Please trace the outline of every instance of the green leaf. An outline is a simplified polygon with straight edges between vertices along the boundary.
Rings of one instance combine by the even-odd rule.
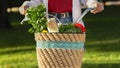
[[[41,4],[36,7],[31,7],[27,9],[27,17],[31,20],[28,20],[28,24],[31,24],[32,26],[33,27],[28,30],[28,31],[33,33],[34,32],[42,32],[42,30],[46,29],[47,26],[46,25],[47,20],[45,16],[46,8],[44,4]]]
[[[31,27],[28,31],[29,32],[34,33],[34,28]]]

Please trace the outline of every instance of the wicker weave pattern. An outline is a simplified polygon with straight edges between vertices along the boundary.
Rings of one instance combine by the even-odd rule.
[[[37,48],[36,50],[38,59],[38,62],[39,68],[80,68],[82,63],[82,58],[84,51],[84,49],[77,50],[67,49],[41,49]]]
[[[83,47],[82,49],[73,49],[57,48],[36,48],[37,56],[38,60],[38,64],[39,68],[81,68],[82,60],[82,58],[84,51]],[[85,34],[73,33],[35,33],[35,40],[38,41],[50,41],[50,42],[52,41],[56,41],[61,42],[59,41],[68,42],[85,42]],[[64,43],[63,45],[65,45]]]
[[[67,33],[35,33],[35,40],[38,41],[60,41],[73,42],[85,42],[85,34],[81,34]]]

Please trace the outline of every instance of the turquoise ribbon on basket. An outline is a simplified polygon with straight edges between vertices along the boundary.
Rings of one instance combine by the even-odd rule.
[[[36,41],[37,47],[38,48],[58,48],[71,49],[79,49],[84,48],[84,42],[71,42],[57,41]]]

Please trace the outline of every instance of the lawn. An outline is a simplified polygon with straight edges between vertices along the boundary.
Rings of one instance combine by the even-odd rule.
[[[105,10],[101,13],[95,15],[90,13],[85,16],[83,20],[84,20],[87,28],[87,35],[85,45],[85,53],[83,59],[83,63],[82,68],[120,68],[120,30],[119,31],[120,25],[120,6],[108,6],[110,7],[105,7]],[[28,33],[27,31],[30,26],[27,24],[26,23],[22,25],[20,24],[19,24],[23,17],[18,13],[10,13],[10,20],[13,27],[12,29],[0,29],[0,68],[37,68],[37,63],[36,52],[35,50],[36,44],[34,40],[34,34]]]

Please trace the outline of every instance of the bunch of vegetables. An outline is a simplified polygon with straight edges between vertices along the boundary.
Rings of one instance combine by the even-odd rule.
[[[68,33],[71,32],[69,33],[74,32],[81,32],[81,29],[78,28],[74,26],[75,25],[71,22],[66,25],[61,25],[59,28],[59,32],[66,32]]]
[[[47,27],[47,21],[48,23],[46,16],[45,12],[46,14],[46,8],[44,4],[40,4],[39,6],[35,7],[31,7],[27,9],[27,17],[29,20],[28,19],[28,24],[31,24],[32,26],[28,31],[33,33],[42,32],[48,32]],[[61,32],[80,32],[82,31],[78,28],[74,26],[72,22],[68,23],[68,25],[60,25],[58,28],[60,33]]]

